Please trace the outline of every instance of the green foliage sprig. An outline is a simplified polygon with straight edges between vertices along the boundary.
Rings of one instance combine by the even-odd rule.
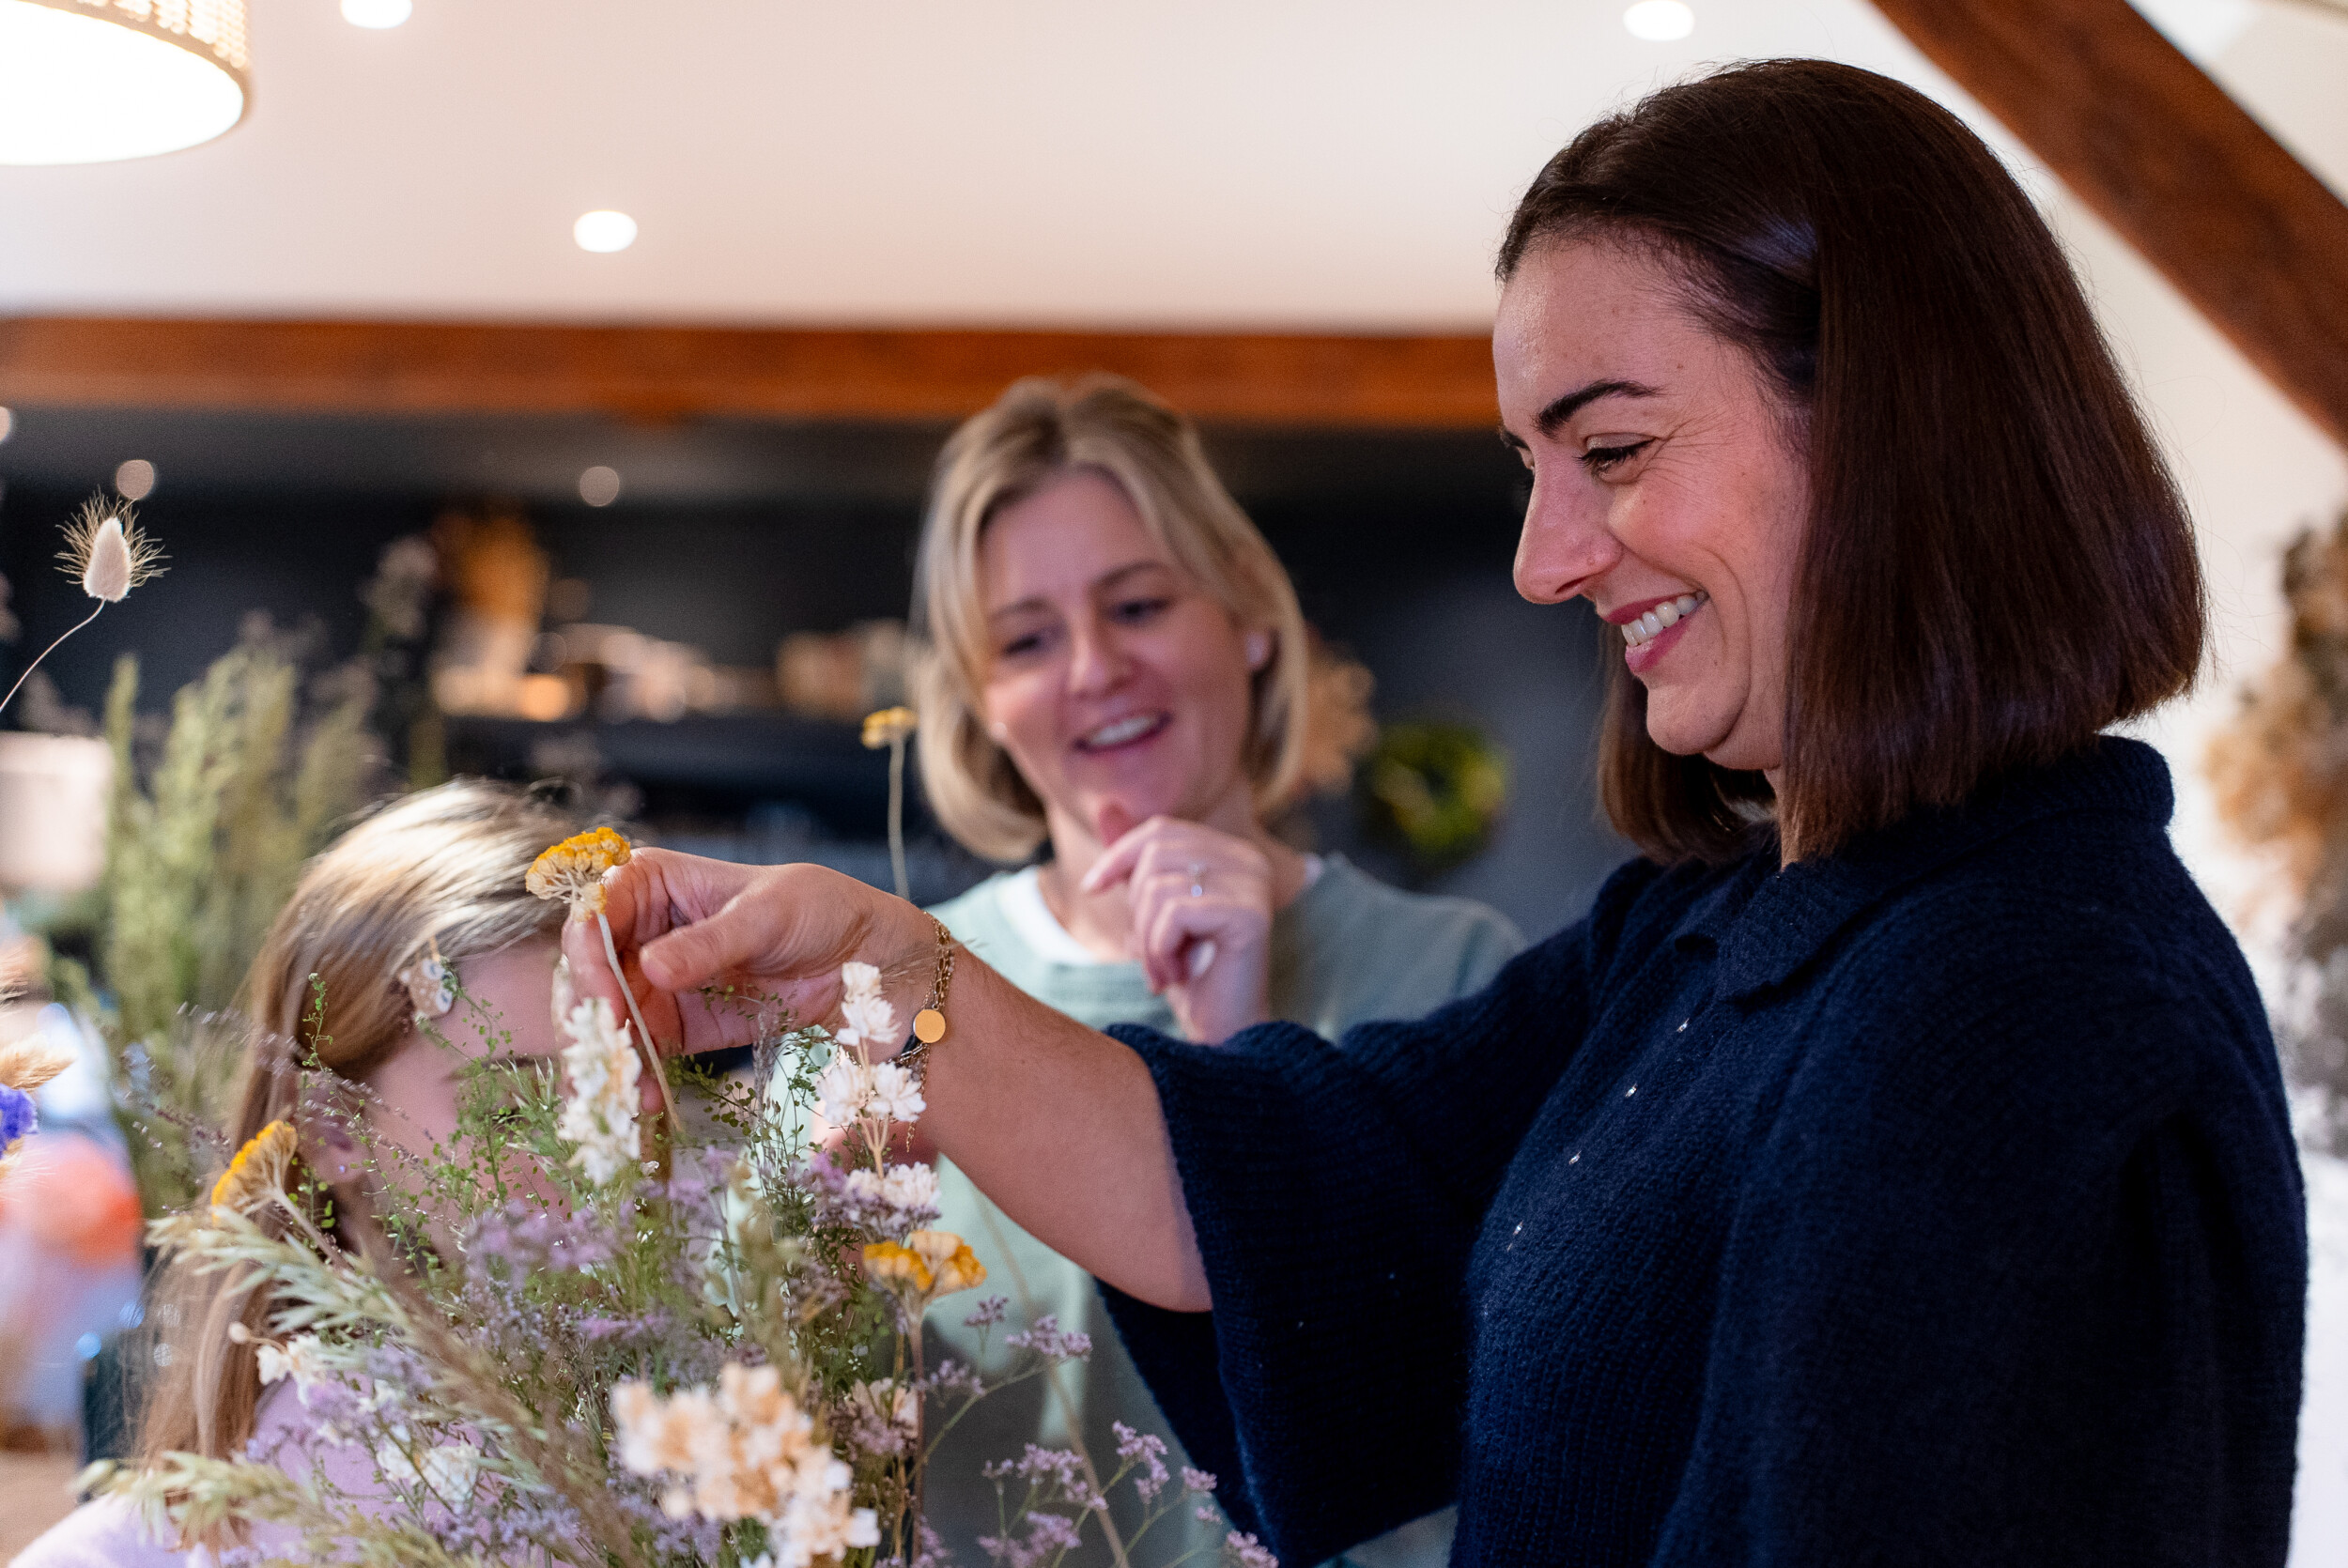
[[[376,761],[364,724],[373,695],[363,679],[342,679],[305,724],[298,665],[268,639],[252,639],[214,662],[202,679],[177,692],[161,750],[148,764],[138,743],[136,658],[118,659],[104,710],[115,779],[96,919],[95,976],[60,965],[58,992],[106,1037],[116,1059],[127,1063],[122,1113],[142,1199],[151,1215],[192,1203],[203,1172],[218,1159],[190,1143],[197,1129],[224,1127],[239,1060],[236,1046],[204,1017],[225,1009],[303,867],[362,803]]]

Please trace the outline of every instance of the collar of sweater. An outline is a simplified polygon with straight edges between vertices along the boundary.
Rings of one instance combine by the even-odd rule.
[[[1692,904],[1674,932],[1677,945],[1709,944],[1718,951],[1721,994],[1737,1000],[1788,982],[1846,926],[1896,892],[2045,818],[2080,813],[2125,820],[2157,831],[2165,829],[2174,807],[2168,769],[2156,750],[2139,742],[2106,735],[2080,752],[2045,767],[2023,770],[1985,786],[1961,807],[1923,810],[1888,828],[1861,837],[1835,854],[1777,869],[1774,840],[1735,867]]]

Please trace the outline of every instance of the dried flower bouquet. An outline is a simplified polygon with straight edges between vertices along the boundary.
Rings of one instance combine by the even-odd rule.
[[[992,1391],[1090,1351],[1086,1339],[1043,1319],[1004,1339],[1019,1359],[991,1382],[960,1363],[924,1360],[922,1322],[931,1310],[962,1310],[975,1328],[1003,1323],[1001,1298],[949,1308],[986,1278],[963,1238],[938,1230],[935,1172],[888,1161],[890,1130],[925,1110],[918,1079],[873,1051],[903,1038],[873,968],[847,964],[841,1028],[796,1027],[761,998],[713,993],[710,1005],[741,1009],[756,1039],[749,1080],[722,1080],[641,1051],[636,1024],[556,981],[561,1062],[511,1056],[506,1030],[447,970],[409,981],[448,1010],[418,1010],[420,1027],[472,1030],[456,1133],[421,1159],[369,1135],[362,1091],[300,1063],[301,1113],[248,1143],[197,1207],[154,1222],[156,1244],[271,1300],[266,1333],[252,1336],[265,1384],[290,1382],[309,1422],[305,1439],[262,1438],[234,1461],[176,1453],[147,1471],[97,1466],[87,1482],[131,1498],[156,1524],[248,1562],[811,1565],[942,1564],[946,1554],[920,1514],[925,1463],[945,1431]],[[1158,1438],[1121,1429],[1115,1468],[1035,1446],[987,1469],[1003,1500],[999,1530],[981,1544],[996,1563],[1058,1564],[1106,1510],[1105,1489],[1133,1485],[1151,1524],[1180,1510],[1213,1512],[1213,1477],[1169,1474]],[[349,1212],[303,1167],[296,1127],[336,1125],[361,1148],[378,1199],[367,1215]],[[671,1079],[683,1113],[667,1118],[664,1160],[649,1159],[638,1087],[647,1068]],[[1271,1556],[1234,1531],[1222,1555],[1258,1568]],[[577,900],[587,879],[549,876],[548,893]],[[1140,1532],[1110,1546],[1128,1564]]]

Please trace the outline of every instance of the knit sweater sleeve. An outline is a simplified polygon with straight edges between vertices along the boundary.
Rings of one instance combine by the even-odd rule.
[[[1313,1561],[1450,1501],[1467,1367],[1462,1283],[1469,1251],[1510,1154],[1586,1028],[1593,977],[1650,868],[1632,867],[1612,882],[1590,918],[1516,958],[1485,989],[1416,1022],[1363,1024],[1332,1043],[1290,1024],[1263,1024],[1213,1048],[1191,1045],[1128,1025],[1110,1030],[1147,1060],[1159,1093],[1215,1304],[1211,1314],[1172,1314],[1106,1291],[1120,1333],[1190,1455],[1221,1478],[1220,1501],[1241,1528],[1279,1541],[1290,1560]]]
[[[2040,909],[2028,954],[1994,938],[2022,915],[2000,910],[1981,922],[1911,921],[1925,937],[1848,964],[1871,993],[1845,998],[1861,1025],[1815,1046],[1790,1080],[1727,1238],[1696,1439],[1652,1564],[1680,1568],[1718,1562],[1998,1564],[2282,1562],[2291,1492],[2289,1411],[2295,1407],[2296,1312],[2272,1309],[2305,1284],[2295,1163],[2269,1040],[2246,973],[2214,983],[2178,975],[2114,932],[2107,911]],[[2249,1261],[2298,1256],[2297,1276]]]

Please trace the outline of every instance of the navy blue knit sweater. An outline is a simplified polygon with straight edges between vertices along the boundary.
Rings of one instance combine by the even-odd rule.
[[[2287,1551],[2307,1250],[2298,1170],[2266,1019],[2237,948],[2169,848],[2169,776],[2148,747],[2105,739],[2087,755],[1784,870],[1770,847],[1726,868],[1626,866],[1587,917],[1514,961],[1488,990],[1417,1022],[1366,1024],[1333,1045],[1290,1025],[1262,1025],[1213,1050],[1120,1026],[1154,1073],[1216,1305],[1212,1314],[1173,1314],[1111,1295],[1122,1331],[1192,1455],[1223,1474],[1230,1511],[1289,1562],[1310,1562],[1458,1497],[1460,1564],[2280,1564]]]

